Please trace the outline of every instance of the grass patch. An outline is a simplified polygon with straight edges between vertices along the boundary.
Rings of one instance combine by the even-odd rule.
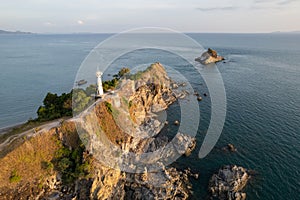
[[[10,183],[16,183],[20,182],[21,178],[20,174],[19,176],[16,170],[14,170],[11,172],[11,176],[9,178]]]

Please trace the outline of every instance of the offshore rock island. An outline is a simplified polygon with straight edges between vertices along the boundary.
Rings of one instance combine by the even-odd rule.
[[[163,111],[182,94],[173,92],[171,86],[172,82],[161,64],[155,63],[145,70],[120,81],[119,85],[114,94],[104,96],[90,107],[76,117],[59,123],[49,127],[38,130],[31,137],[23,136],[21,143],[7,151],[5,155],[1,155],[0,195],[1,199],[187,199],[192,193],[189,177],[198,178],[198,174],[194,174],[188,169],[181,171],[173,167],[160,166],[161,170],[150,172],[146,168],[141,173],[140,169],[130,166],[130,170],[138,173],[129,173],[104,165],[96,159],[96,154],[101,147],[101,143],[97,143],[97,139],[105,137],[113,146],[126,152],[132,152],[137,155],[161,149],[169,142],[168,138],[158,134],[167,121],[156,118],[156,113]],[[173,149],[159,151],[163,157],[166,152],[176,150],[179,154],[190,153],[195,146],[195,139],[183,133],[175,135]],[[90,140],[82,140],[84,136],[78,134],[78,129],[85,133]],[[110,159],[109,152],[100,152],[104,159]],[[97,123],[98,130],[93,129],[93,123]]]
[[[203,55],[199,56],[201,57],[195,58],[195,61],[199,62],[204,65],[209,65],[207,64],[215,63],[225,60],[224,57],[218,55],[218,54],[215,50],[208,48],[208,50],[201,54]]]

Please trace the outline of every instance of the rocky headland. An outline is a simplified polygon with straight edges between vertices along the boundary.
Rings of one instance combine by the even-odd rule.
[[[183,90],[185,83],[176,83],[169,78],[163,66],[159,63],[154,63],[144,71],[129,75],[120,80],[114,93],[106,94],[72,119],[55,121],[22,133],[20,137],[13,141],[2,150],[0,157],[0,199],[64,199],[68,200],[105,199],[145,199],[190,199],[193,195],[193,190],[190,178],[199,179],[199,174],[193,172],[189,169],[180,169],[164,164],[165,158],[176,158],[182,155],[189,156],[196,146],[196,139],[185,133],[178,133],[172,139],[160,134],[163,126],[180,126],[180,121],[168,122],[164,113],[168,107],[179,99],[187,97],[189,93]],[[246,195],[243,190],[250,176],[249,171],[241,167],[233,166],[225,166],[213,175],[209,183],[210,199],[245,199]],[[230,144],[225,148],[231,151],[236,151],[235,147]]]
[[[0,159],[0,199],[188,199],[192,193],[192,188],[189,177],[198,178],[198,174],[193,174],[189,169],[183,170],[165,166],[158,162],[159,166],[156,171],[144,167],[142,170],[136,166],[127,166],[129,172],[125,172],[121,166],[126,165],[128,154],[133,153],[138,156],[148,152],[155,152],[162,157],[169,156],[173,151],[181,155],[189,155],[196,145],[195,139],[187,134],[179,133],[173,138],[174,142],[171,149],[166,146],[171,140],[165,136],[160,136],[160,131],[166,123],[166,119],[158,113],[163,112],[183,94],[179,92],[173,92],[171,85],[175,83],[170,79],[160,63],[155,63],[144,71],[127,77],[121,81],[114,93],[104,97],[75,118],[65,121],[61,121],[59,125],[51,128],[39,130],[28,138],[24,136],[19,144]],[[118,155],[117,160],[113,160],[105,142],[109,142],[116,149],[125,153]],[[105,165],[96,157],[100,153],[104,160],[110,158],[115,167]]]

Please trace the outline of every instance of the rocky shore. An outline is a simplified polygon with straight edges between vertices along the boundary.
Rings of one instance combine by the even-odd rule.
[[[242,192],[247,183],[250,177],[249,173],[248,172],[246,168],[235,166],[237,165],[229,166],[229,165],[221,168],[217,173],[212,176],[209,182],[209,191],[211,195],[210,199],[229,200],[245,200],[246,198],[246,193]]]

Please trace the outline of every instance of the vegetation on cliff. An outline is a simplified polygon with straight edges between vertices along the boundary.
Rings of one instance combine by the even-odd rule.
[[[65,116],[71,116],[72,114],[72,92],[68,93],[63,93],[63,94],[59,96],[55,94],[48,92],[46,96],[43,101],[43,106],[39,106],[37,113],[38,117],[37,120],[40,121],[46,121],[56,119]]]
[[[92,84],[85,89],[77,88],[68,93],[64,93],[60,95],[55,94],[48,92],[46,96],[43,101],[43,105],[38,108],[37,112],[38,118],[35,120],[40,121],[47,121],[60,118],[68,116],[72,116],[72,103],[75,104],[74,109],[74,113],[78,113],[85,109],[92,101],[93,99],[90,95],[95,94],[96,90],[96,85]],[[106,92],[113,89],[117,86],[119,79],[130,72],[130,68],[122,68],[118,73],[114,75],[112,80],[108,80],[103,82],[103,90]],[[72,100],[72,94],[73,96],[73,103]]]
[[[121,69],[117,74],[113,75],[114,79],[105,81],[102,83],[104,92],[106,92],[110,90],[114,90],[118,83],[120,79],[121,78],[125,75],[130,73],[130,69],[125,67]]]
[[[0,172],[0,188],[15,188],[18,183],[22,184],[25,182],[34,182],[37,184],[41,182],[48,175],[48,171],[42,163],[51,163],[51,161],[54,157],[55,153],[59,148],[59,145],[57,141],[57,137],[54,129],[44,133],[28,139],[24,138],[24,142],[20,144],[12,151],[7,153],[4,157],[0,158]]]
[[[63,182],[67,184],[71,183],[76,180],[76,179],[85,177],[89,174],[90,170],[90,165],[88,159],[84,160],[83,154],[85,149],[84,145],[80,144],[76,147],[71,149],[67,146],[61,143],[59,149],[55,152],[55,156],[47,166],[53,166],[55,170],[59,171],[61,173]]]

